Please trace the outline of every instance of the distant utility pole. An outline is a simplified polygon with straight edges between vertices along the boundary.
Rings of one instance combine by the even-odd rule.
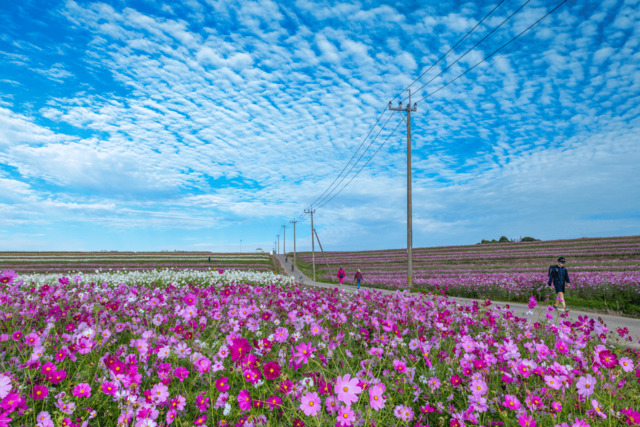
[[[412,287],[412,198],[411,175],[411,119],[410,113],[417,110],[417,105],[414,103],[413,107],[411,107],[411,91],[408,90],[409,94],[408,103],[404,109],[401,101],[397,108],[393,108],[391,102],[389,104],[389,110],[394,111],[406,111],[407,115],[406,124],[407,122],[407,259],[407,284]]]
[[[279,235],[277,235],[278,240],[277,247],[277,252],[279,255],[280,251],[280,244]]]
[[[295,266],[296,262],[296,223],[299,221],[295,220],[293,220],[289,222],[293,224],[294,240],[294,256],[293,263]]]
[[[286,254],[286,225],[282,225],[283,229],[283,254],[287,255]]]
[[[314,234],[313,219],[313,215],[315,212],[315,210],[311,209],[307,210],[303,212],[310,214],[311,218],[311,228],[312,248],[312,252],[313,274],[313,278],[314,282],[316,280],[315,261],[315,247],[314,243],[315,241]]]

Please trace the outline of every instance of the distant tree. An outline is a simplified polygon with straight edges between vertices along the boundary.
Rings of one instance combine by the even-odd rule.
[[[505,236],[501,236],[499,240],[499,244],[500,243],[510,242],[510,240]]]
[[[487,243],[491,243],[491,241],[483,239],[482,240],[480,243],[483,244]]]
[[[493,239],[492,239],[490,243],[499,243],[497,240]]]
[[[524,242],[530,242],[539,241],[541,240],[530,237],[525,237],[520,240]]]

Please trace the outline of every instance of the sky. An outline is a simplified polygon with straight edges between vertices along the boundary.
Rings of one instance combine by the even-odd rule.
[[[474,2],[375,1],[353,2],[192,0],[170,1],[137,0],[87,1],[24,0],[0,3],[0,251],[182,250],[227,252],[269,250],[286,236],[287,252],[294,248],[292,220],[296,219],[296,249],[310,250],[312,225],[303,210],[315,207],[314,224],[325,250],[357,250],[407,247],[407,147],[405,113],[390,113],[387,105],[405,100],[409,84],[417,111],[412,113],[413,247],[471,244],[501,236],[552,239],[640,234],[640,5],[637,0],[568,1],[530,30],[524,31],[563,1],[549,0]],[[520,33],[520,38],[491,55]]]

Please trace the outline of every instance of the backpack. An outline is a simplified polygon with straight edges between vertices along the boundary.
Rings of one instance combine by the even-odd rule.
[[[558,272],[558,267],[555,265],[551,265],[549,268],[549,275],[550,279],[552,277],[553,279],[553,283],[557,283],[558,279],[559,281]]]
[[[340,278],[344,278],[344,274],[341,273],[339,276]]]

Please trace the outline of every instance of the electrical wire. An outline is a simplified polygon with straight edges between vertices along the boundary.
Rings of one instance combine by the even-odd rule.
[[[485,40],[500,28],[514,16],[528,4],[532,0],[528,0],[523,4],[514,12],[504,20],[496,27],[473,46],[460,56],[451,64],[430,80],[415,91],[417,93],[440,76],[457,63],[463,58],[477,47],[481,43]],[[410,97],[406,97],[400,102],[403,102]]]
[[[565,3],[569,0],[564,0],[554,8],[533,24],[503,45],[494,51],[488,56],[483,59],[467,70],[449,82],[445,84],[433,92],[425,96],[416,102],[420,102],[428,98],[438,92],[465,75],[474,69],[481,64],[485,62],[505,47],[512,43],[512,42],[520,37],[526,32],[538,24],[548,16],[554,12]]]

